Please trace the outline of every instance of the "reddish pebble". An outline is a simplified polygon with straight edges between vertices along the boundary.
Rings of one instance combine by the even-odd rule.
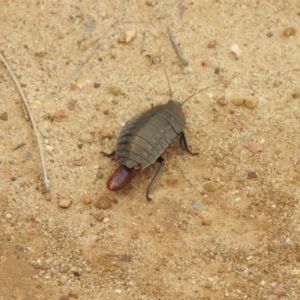
[[[77,84],[73,83],[70,84],[70,89],[72,90],[76,90],[77,88]]]
[[[260,143],[252,141],[250,143],[249,141],[246,145],[246,146],[251,152],[255,154],[259,152],[262,152],[264,149],[264,145]]]
[[[59,300],[69,300],[69,297],[66,295],[64,295],[60,297]]]
[[[82,166],[86,165],[86,160],[82,159],[80,160],[76,160],[72,163],[76,166]]]
[[[63,39],[64,38],[64,34],[61,32],[59,32],[57,36],[59,40],[60,39]]]
[[[217,100],[217,102],[220,106],[224,106],[228,104],[228,102],[224,96],[220,98]]]
[[[70,110],[74,110],[76,105],[78,101],[74,99],[71,99],[68,104],[68,109]]]
[[[120,202],[116,199],[114,199],[113,198],[112,203],[117,204]]]
[[[275,295],[280,296],[278,297],[286,296],[286,292],[284,288],[281,286],[276,286],[278,287],[274,287],[272,290],[272,293]]]
[[[46,200],[49,201],[51,201],[51,195],[50,191],[47,191],[44,195]]]
[[[253,179],[257,178],[257,174],[253,171],[250,171],[248,174],[248,179]]]
[[[105,217],[104,214],[100,213],[98,214],[93,214],[94,218],[100,222],[102,222],[103,221]]]

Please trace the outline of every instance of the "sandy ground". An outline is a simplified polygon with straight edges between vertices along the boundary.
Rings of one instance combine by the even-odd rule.
[[[142,299],[300,299],[300,188],[300,135],[300,73],[300,4],[298,0],[235,1],[227,0],[205,1],[145,0],[127,1],[7,1],[1,0],[0,49],[7,59],[21,83],[38,126],[42,141],[53,200],[47,201],[42,193],[41,166],[33,131],[16,88],[4,65],[0,63],[0,114],[7,113],[8,120],[0,120],[0,299]],[[107,190],[106,181],[116,167],[110,159],[103,157],[100,151],[112,151],[119,133],[126,121],[151,106],[167,102],[170,95],[161,57],[164,57],[175,100],[182,101],[197,90],[218,82],[225,82],[194,97],[183,107],[187,120],[185,130],[189,143],[198,156],[191,156],[180,148],[177,139],[163,154],[166,166],[151,193],[153,202],[145,201],[145,191],[157,167],[157,163],[140,173],[128,187],[116,193]],[[169,25],[191,69],[185,69],[178,58],[166,32]],[[254,99],[259,102],[254,109],[233,105],[235,99]],[[126,44],[120,42],[126,30],[138,35]],[[65,82],[91,53],[93,54],[76,76]],[[236,43],[243,53],[238,59],[229,49]],[[58,204],[63,199],[72,199],[69,208],[61,208]],[[297,32],[289,37],[282,32],[290,26]],[[218,99],[223,98],[228,102],[225,106],[218,105]]]

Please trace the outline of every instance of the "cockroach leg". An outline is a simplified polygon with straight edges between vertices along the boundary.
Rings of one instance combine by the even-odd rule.
[[[147,189],[146,193],[146,197],[148,201],[150,201],[153,199],[149,196],[149,192],[156,180],[158,175],[159,175],[163,168],[165,164],[165,161],[164,160],[160,155],[156,161],[161,164],[160,165],[156,173],[152,179]]]
[[[185,149],[189,154],[194,155],[198,155],[198,153],[195,153],[191,151],[188,145],[185,133],[184,132],[183,130],[179,135],[180,135],[180,143],[181,147]]]

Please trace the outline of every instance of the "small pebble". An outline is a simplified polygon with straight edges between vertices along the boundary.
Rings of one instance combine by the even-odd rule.
[[[64,295],[60,297],[59,300],[69,300],[69,297],[66,295]]]
[[[98,88],[102,85],[100,83],[94,83],[94,88]]]
[[[76,90],[77,88],[77,84],[75,83],[71,83],[70,86],[71,91],[72,90]]]
[[[191,67],[187,66],[183,68],[183,74],[187,75],[192,73],[193,71],[193,69]]]
[[[39,45],[36,50],[35,52],[35,56],[42,57],[44,57],[46,54],[47,53],[45,49],[42,45]]]
[[[253,141],[248,142],[245,146],[253,153],[256,154],[259,152],[262,152],[264,149],[264,144]]]
[[[76,166],[83,166],[87,164],[87,163],[85,159],[79,159],[81,160],[77,160],[73,161],[73,164]]]
[[[27,152],[26,155],[26,159],[29,160],[30,160],[33,156],[32,152]]]
[[[7,112],[4,112],[0,114],[0,119],[6,121],[8,120],[8,116]]]
[[[241,56],[242,52],[238,44],[233,44],[230,49],[233,54],[235,55],[236,59],[239,59]]]
[[[146,5],[151,6],[153,5],[153,1],[151,0],[146,0],[145,4],[146,2]]]
[[[113,133],[110,131],[106,129],[104,129],[100,131],[100,134],[103,139],[107,138],[111,138],[113,137]]]
[[[130,30],[128,31],[127,31],[122,35],[118,38],[118,43],[125,43],[127,44],[134,40],[137,36],[137,34],[136,30]]]
[[[78,295],[77,294],[73,292],[69,292],[68,295],[69,297],[73,298],[78,299]]]
[[[246,98],[244,104],[247,108],[252,109],[256,107],[258,103],[258,100],[256,98],[250,97],[251,98]]]
[[[299,276],[300,274],[300,269],[293,269],[290,274],[294,276]]]
[[[281,286],[277,286],[276,288],[275,286],[272,290],[272,294],[279,296],[279,297],[286,296],[286,292],[284,288]]]
[[[220,72],[221,70],[218,66],[217,68],[215,68],[214,72],[217,76]]]
[[[9,219],[13,216],[9,213],[7,213],[5,217],[8,219]]]
[[[96,177],[100,179],[101,178],[103,177],[103,173],[101,169],[100,168],[97,170]]]
[[[87,132],[84,133],[83,132],[79,138],[79,141],[83,144],[88,143],[92,143],[93,141],[93,135]]]
[[[63,110],[59,110],[54,113],[54,118],[57,119],[63,119],[67,117],[65,116],[67,116],[65,111]]]
[[[268,32],[267,35],[267,37],[270,37],[268,38],[273,37],[273,33],[272,32]]]
[[[43,137],[47,139],[50,137],[50,133],[47,131],[43,129],[39,130]]]
[[[97,201],[95,205],[96,208],[105,210],[111,207],[112,205],[112,200],[105,196],[101,196],[103,197],[100,197]]]
[[[83,200],[85,204],[89,204],[92,203],[92,198],[87,196],[87,198],[86,196]]]
[[[212,182],[206,182],[203,186],[204,190],[208,192],[215,192],[216,190],[216,188],[214,186]]]
[[[224,96],[220,98],[217,100],[217,103],[221,106],[225,106],[229,103],[228,102]]]
[[[51,195],[50,191],[46,191],[44,194],[45,200],[47,201],[51,201]]]
[[[232,101],[233,104],[237,106],[240,106],[244,104],[245,100],[245,99],[241,97],[236,97],[238,98],[234,98]]]
[[[94,218],[100,222],[102,222],[105,218],[104,214],[103,213],[99,213],[97,214],[93,214]]]
[[[193,208],[195,208],[197,210],[203,210],[204,207],[203,206],[200,202],[196,201],[195,203],[194,201]]]
[[[208,48],[216,48],[217,42],[216,40],[211,40],[213,41],[209,41],[207,45]]]
[[[286,245],[290,246],[293,245],[293,241],[289,238],[288,237],[285,241]]]
[[[68,208],[72,202],[72,200],[68,198],[60,198],[59,201],[58,206],[62,208]]]
[[[298,91],[297,91],[293,93],[292,94],[293,99],[297,99],[300,98],[300,92]]]
[[[118,86],[109,86],[108,91],[109,89],[109,91],[112,95],[117,96],[121,94],[122,92],[121,93],[121,88]]]
[[[64,38],[64,34],[62,32],[58,32],[57,37],[59,39],[63,39]]]
[[[73,271],[74,276],[79,277],[80,276],[80,272],[76,271]]]
[[[71,99],[68,103],[67,107],[68,107],[69,110],[74,110],[78,101],[74,99]]]
[[[65,273],[69,271],[69,267],[67,266],[60,266],[58,270],[59,270],[60,273]]]
[[[248,179],[253,179],[257,178],[257,174],[253,171],[250,171],[248,174]]]
[[[283,30],[283,35],[288,37],[292,36],[296,34],[296,29],[293,27],[288,27]]]
[[[212,219],[208,217],[203,217],[202,222],[203,225],[207,226],[211,225],[212,221]]]
[[[54,148],[53,146],[48,145],[47,144],[46,149],[48,152],[52,152]]]

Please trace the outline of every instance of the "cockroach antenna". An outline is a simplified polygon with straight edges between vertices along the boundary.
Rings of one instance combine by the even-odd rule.
[[[200,93],[214,86],[221,84],[223,82],[220,82],[216,83],[200,90],[196,92],[190,96],[182,102],[180,103],[182,107],[189,99],[190,99]],[[165,62],[165,58],[164,60],[164,69],[168,84],[171,100],[172,98],[172,92],[170,83],[168,75],[166,68]]]

